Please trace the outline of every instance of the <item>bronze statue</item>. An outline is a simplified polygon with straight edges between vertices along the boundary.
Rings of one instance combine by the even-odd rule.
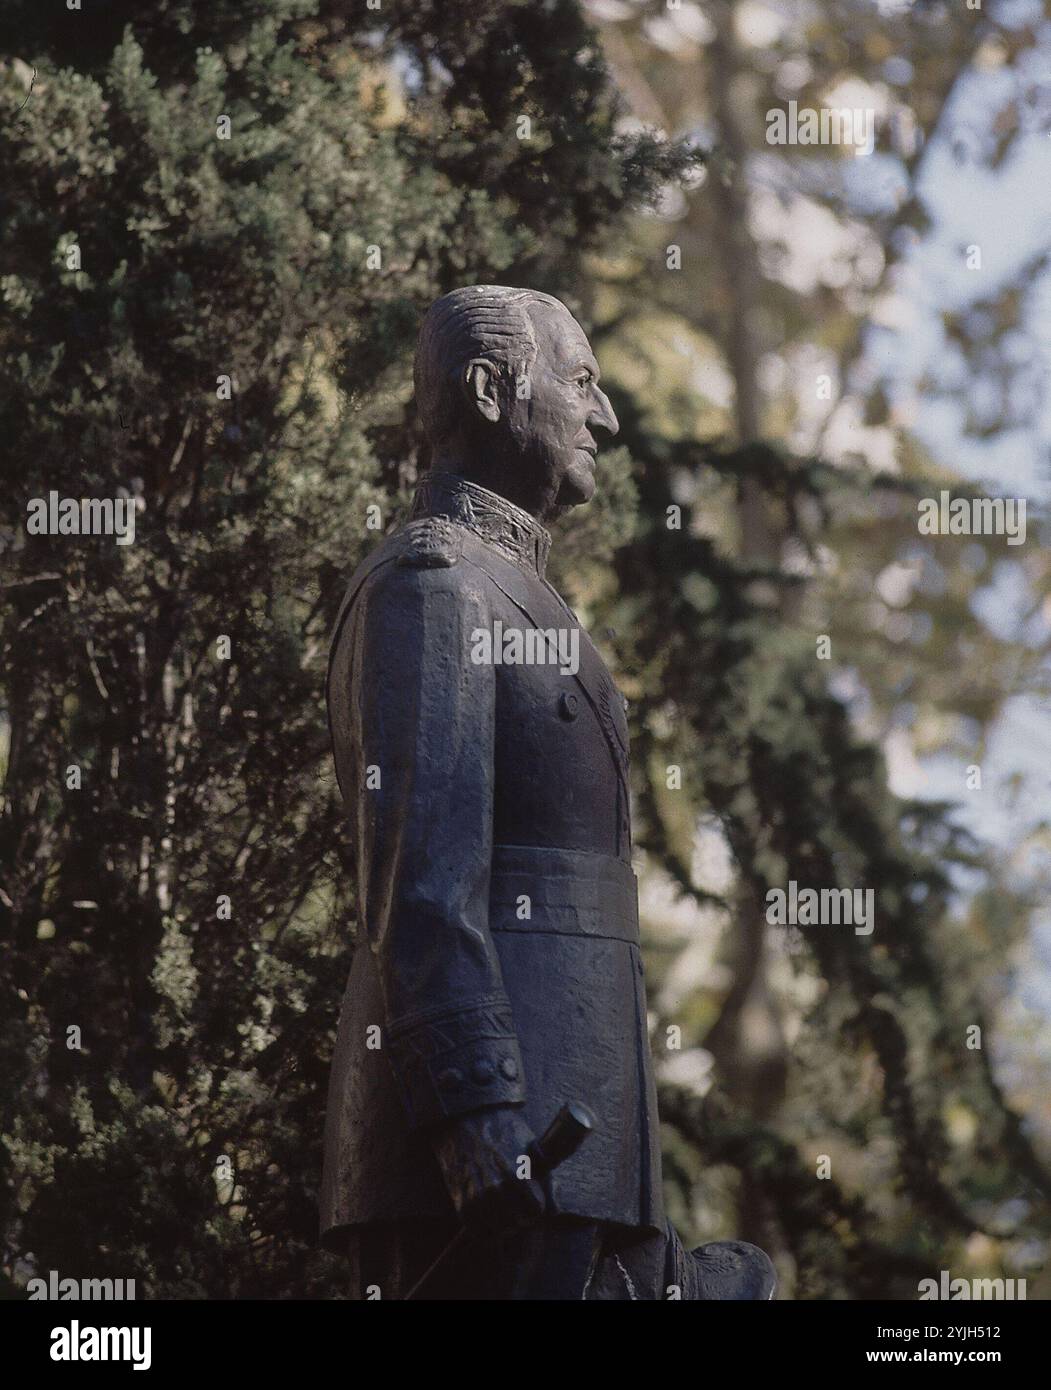
[[[595,494],[595,426],[615,434],[618,426],[585,334],[559,300],[531,290],[481,285],[455,290],[432,305],[422,325],[415,368],[416,400],[433,452],[406,525],[382,542],[353,576],[334,633],[327,688],[337,775],[352,828],[362,929],[343,1006],[330,1086],[322,1196],[322,1239],[350,1256],[357,1297],[438,1299],[765,1299],[774,1296],[773,1266],[756,1246],[725,1241],[687,1253],[663,1216],[656,1096],[648,1040],[635,878],[631,866],[627,723],[622,698],[572,611],[544,579],[550,539],[543,523]],[[567,1102],[558,1129],[540,1138]]]

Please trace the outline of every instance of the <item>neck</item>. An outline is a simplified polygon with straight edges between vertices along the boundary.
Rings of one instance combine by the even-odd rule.
[[[520,457],[512,457],[498,452],[483,459],[474,451],[450,447],[436,449],[432,457],[431,471],[456,474],[508,500],[541,523],[554,519],[564,510],[556,505],[557,484],[530,476],[528,467]]]

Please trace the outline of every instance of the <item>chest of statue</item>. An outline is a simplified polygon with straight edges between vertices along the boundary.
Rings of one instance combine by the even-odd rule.
[[[491,623],[473,633],[472,659],[490,661],[495,669],[496,706],[494,768],[494,842],[505,844],[554,846],[630,859],[630,824],[628,766],[628,731],[624,702],[593,642],[565,603],[547,582],[513,565],[492,548],[468,536],[464,543],[463,561],[476,566],[488,582]]]

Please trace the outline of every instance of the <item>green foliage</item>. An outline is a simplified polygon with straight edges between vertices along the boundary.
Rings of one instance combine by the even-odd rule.
[[[543,280],[556,262],[567,281],[579,252],[629,204],[644,201],[685,156],[617,136],[599,59],[574,7],[555,4],[536,27],[520,5],[443,19],[438,37],[419,11],[354,31],[333,9],[279,4],[170,8],[80,49],[67,28],[33,28],[34,92],[0,144],[0,183],[10,191],[3,228],[2,421],[16,469],[5,498],[4,704],[9,738],[2,823],[5,1027],[1,1044],[5,1278],[19,1280],[32,1267],[136,1277],[147,1296],[330,1295],[342,1290],[337,1262],[313,1250],[328,1055],[353,932],[352,882],[328,751],[322,695],[327,636],[346,576],[376,537],[365,525],[372,503],[388,526],[406,497],[419,443],[411,433],[411,351],[420,313],[433,298],[462,281]],[[134,546],[108,538],[26,537],[26,502],[54,490],[62,496],[133,494],[140,500]],[[518,142],[513,119],[519,99],[538,116],[556,88],[563,96],[542,140]],[[608,546],[600,510],[588,525],[593,552]],[[67,789],[69,765],[81,767],[82,789]],[[69,1026],[81,1028],[81,1049],[66,1046]],[[4,99],[23,90],[9,68]]]
[[[12,0],[0,22],[0,98],[12,113],[0,142],[0,422],[14,467],[0,520],[6,599],[0,622],[5,784],[0,809],[2,1278],[13,1288],[35,1269],[136,1279],[143,1297],[342,1296],[343,1270],[314,1246],[327,1065],[353,934],[353,876],[329,757],[322,688],[328,636],[345,578],[375,540],[368,508],[390,526],[424,460],[411,406],[411,346],[423,307],[454,284],[494,280],[562,293],[595,330],[622,427],[595,504],[560,527],[552,570],[606,646],[632,710],[637,840],[649,867],[718,927],[717,968],[671,992],[682,943],[656,930],[650,945],[651,1003],[714,1057],[716,1085],[702,1098],[669,1083],[663,1095],[669,1209],[698,1239],[740,1234],[770,1245],[798,1298],[915,1296],[915,1284],[982,1240],[985,1262],[1010,1261],[1024,1234],[1046,1241],[1048,1177],[984,1050],[960,1042],[1000,999],[993,985],[1032,908],[941,807],[893,798],[872,733],[910,707],[925,714],[930,747],[968,748],[1035,671],[1038,655],[974,622],[973,598],[999,563],[990,546],[951,544],[940,566],[916,560],[915,499],[938,485],[933,463],[907,435],[895,438],[896,472],[790,445],[800,421],[794,393],[759,386],[760,358],[817,345],[849,376],[868,307],[825,281],[799,291],[779,277],[779,247],[750,241],[743,199],[778,63],[804,56],[810,68],[798,98],[815,104],[837,76],[881,72],[888,20],[854,8],[844,38],[818,19],[745,56],[730,42],[734,6],[714,7],[716,38],[682,56],[646,39],[644,5],[609,49],[618,82],[647,120],[711,133],[710,178],[698,185],[702,158],[621,121],[598,39],[571,0],[483,0],[467,8],[431,0],[369,12],[329,0],[112,3],[91,18]],[[764,891],[787,880],[878,888],[881,926],[874,942],[817,927],[775,943],[764,928]],[[932,19],[916,6],[894,31],[914,70],[905,98],[928,133],[975,42],[959,17],[930,43]],[[29,497],[113,495],[120,487],[140,500],[135,540],[25,536]],[[873,214],[849,286],[926,225],[919,199],[906,198],[893,218]],[[814,650],[820,633],[865,694],[867,722],[835,695]],[[678,224],[626,215],[684,181],[692,188]],[[694,865],[698,829],[720,836],[731,866],[723,880]],[[995,358],[995,345],[962,313],[947,325],[975,361]],[[898,564],[919,574],[898,607],[876,597],[880,576]],[[952,885],[964,873],[983,882],[965,921],[954,912]],[[887,418],[879,383],[858,392],[868,424]],[[664,270],[671,239],[685,252],[681,277]],[[820,195],[841,221],[852,220],[836,187]],[[1007,290],[995,302],[1005,327],[1019,309]],[[814,1178],[816,1155],[834,1155],[833,1179]],[[668,765],[684,769],[683,791],[666,789]]]

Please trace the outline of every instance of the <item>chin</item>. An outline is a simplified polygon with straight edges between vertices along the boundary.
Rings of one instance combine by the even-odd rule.
[[[590,502],[596,491],[596,481],[593,470],[593,466],[580,460],[573,460],[563,475],[556,499],[556,505],[563,507],[570,507]]]

